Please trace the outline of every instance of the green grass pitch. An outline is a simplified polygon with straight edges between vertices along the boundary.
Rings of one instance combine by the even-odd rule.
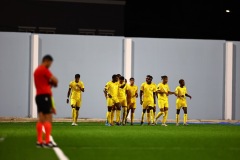
[[[70,160],[144,160],[150,159],[155,160],[229,160],[240,160],[240,126],[234,125],[206,124],[191,124],[188,126],[176,126],[173,124],[169,124],[168,128],[160,125],[152,126],[135,124],[134,126],[116,126],[108,127],[103,124],[105,123],[79,123],[79,126],[71,126],[71,123],[63,122],[54,122],[53,127],[52,136],[58,145]],[[26,160],[57,160],[57,157],[52,149],[38,148],[35,147],[36,138],[35,123],[31,122],[9,123],[3,122],[5,123],[0,123],[0,160],[17,160],[21,159]]]

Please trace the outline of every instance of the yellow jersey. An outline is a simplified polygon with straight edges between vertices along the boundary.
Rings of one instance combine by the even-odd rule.
[[[70,82],[69,87],[71,90],[71,99],[80,99],[81,101],[81,93],[83,92],[80,90],[84,88],[84,83],[82,81],[76,82],[74,81],[76,80],[74,80]]]
[[[143,101],[154,101],[153,93],[156,92],[156,88],[154,84],[150,83],[152,84],[148,84],[145,82],[141,84],[141,89],[140,89],[143,93]]]
[[[112,83],[114,82],[110,81],[106,83],[105,88],[108,94],[109,94],[113,97],[117,97],[118,95],[118,85],[119,87],[118,82]]]
[[[167,84],[163,84],[162,82],[160,83],[159,83],[157,87],[157,91],[166,92],[168,93],[170,90],[169,85]],[[168,98],[168,94],[164,93],[162,94],[158,94],[158,100],[166,100],[167,102]]]
[[[177,95],[177,99],[186,100],[187,89],[184,85],[183,87],[177,86],[175,90],[175,92]]]
[[[136,98],[136,93],[138,93],[138,86],[134,85],[132,87],[129,83],[127,86],[127,91],[128,89],[129,95],[131,97],[128,97],[135,100]]]
[[[123,84],[118,83],[118,88],[119,86],[118,93],[118,99],[126,99],[126,93],[127,85],[126,85],[122,88],[120,88],[121,86],[125,84],[126,83],[121,83]]]

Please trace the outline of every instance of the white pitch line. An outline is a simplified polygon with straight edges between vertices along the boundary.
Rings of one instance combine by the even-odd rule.
[[[60,160],[69,160],[69,159],[63,152],[59,147],[53,147],[53,149],[55,153],[59,159]],[[50,142],[51,140],[53,144],[56,145],[57,145],[52,136],[50,134]],[[45,134],[45,129],[46,128],[42,127],[42,130]]]

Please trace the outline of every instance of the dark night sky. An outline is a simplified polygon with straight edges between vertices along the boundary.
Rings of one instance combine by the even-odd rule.
[[[240,40],[240,26],[238,21],[240,17],[240,0],[196,0],[198,1],[188,0],[146,1],[122,0],[122,2],[126,2],[125,5],[102,4],[67,2],[20,1],[22,2],[9,1],[5,3],[2,3],[0,13],[0,31],[18,31],[18,26],[49,27],[56,27],[56,34],[78,34],[78,28],[93,29],[99,30],[100,29],[115,30],[115,36],[138,37],[171,38],[209,39]],[[226,9],[230,9],[231,13],[226,13]],[[38,32],[37,28],[35,32]]]

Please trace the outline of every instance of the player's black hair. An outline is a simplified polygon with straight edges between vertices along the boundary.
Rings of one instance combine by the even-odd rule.
[[[131,82],[131,80],[135,80],[132,76],[130,79]]]
[[[160,77],[162,78],[161,79],[169,78],[165,75]]]
[[[119,78],[120,80],[124,80],[126,79],[122,76],[120,76]]]
[[[75,78],[80,78],[80,74],[75,74]]]
[[[113,76],[112,74],[112,79],[118,78],[117,77],[117,75],[115,73]]]
[[[183,81],[185,80],[181,79],[179,80],[179,84]]]
[[[53,59],[51,55],[46,55],[42,58],[42,62],[47,61],[53,61]]]
[[[151,75],[147,75],[146,77],[151,78]]]
[[[121,77],[121,74],[115,74],[119,77]]]

